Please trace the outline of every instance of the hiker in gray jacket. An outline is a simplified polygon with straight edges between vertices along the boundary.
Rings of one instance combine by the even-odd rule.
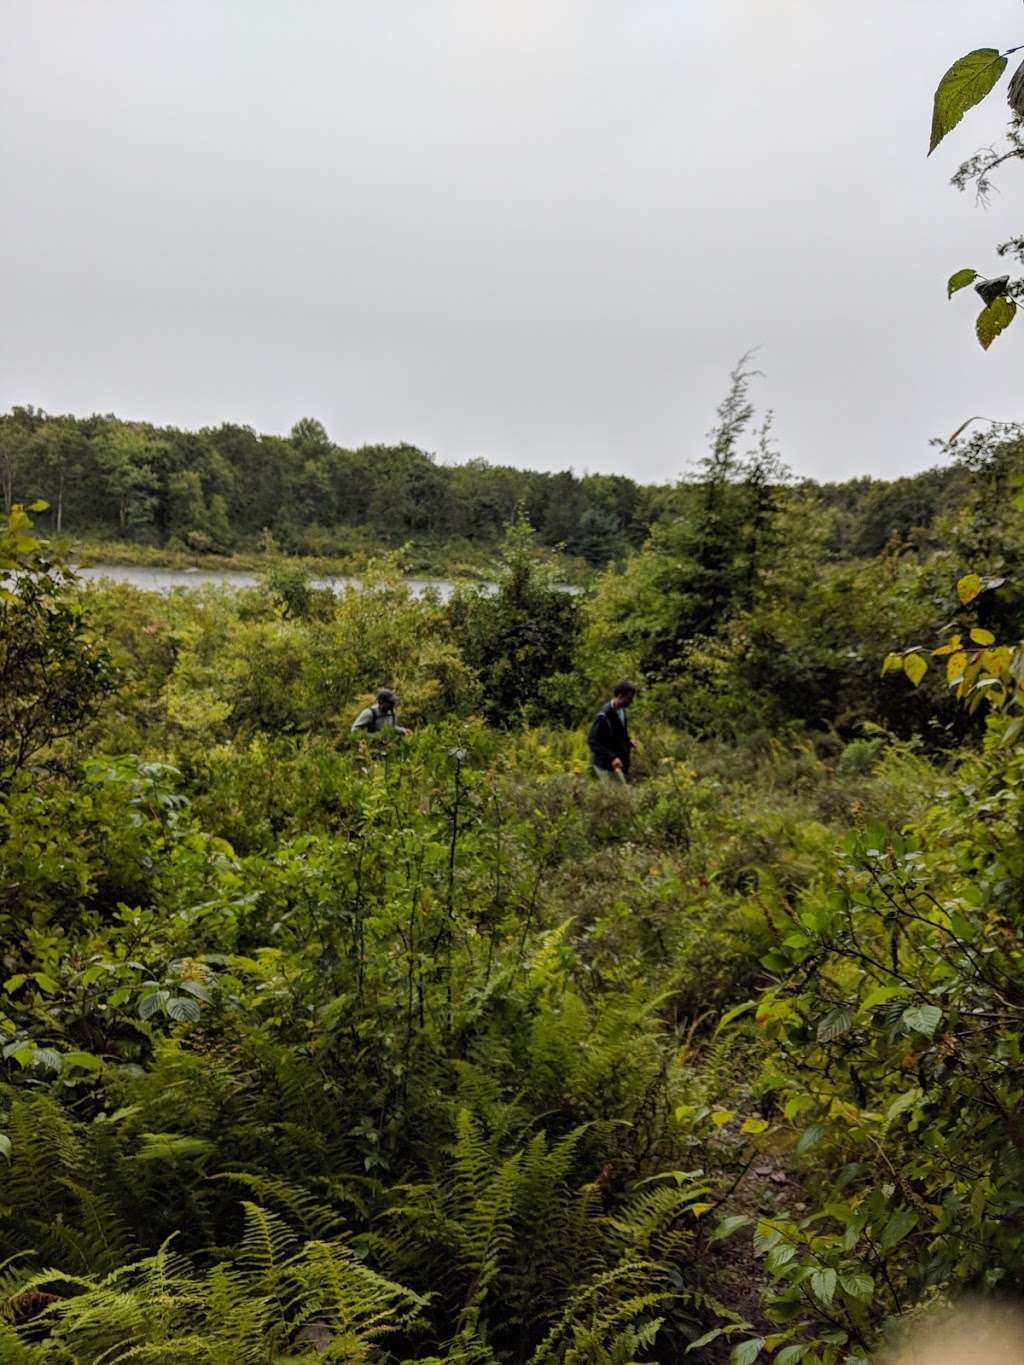
[[[404,735],[411,733],[408,729],[397,724],[395,712],[397,701],[396,693],[391,688],[381,688],[377,693],[376,702],[359,713],[351,727],[351,734],[375,734],[388,730]]]

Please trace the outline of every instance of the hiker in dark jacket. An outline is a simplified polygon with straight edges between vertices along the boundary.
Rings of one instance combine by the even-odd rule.
[[[636,685],[626,679],[616,684],[611,700],[600,707],[588,733],[587,740],[591,753],[594,772],[600,780],[625,782],[628,778],[632,752],[636,745],[629,735],[626,714],[637,693]]]
[[[390,731],[405,735],[410,734],[409,730],[397,724],[395,712],[397,703],[396,693],[391,688],[383,688],[378,691],[375,704],[364,709],[356,718],[351,727],[351,734],[374,734],[384,731]]]

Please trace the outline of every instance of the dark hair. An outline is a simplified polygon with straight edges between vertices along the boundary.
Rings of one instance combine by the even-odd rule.
[[[624,696],[635,697],[638,690],[636,684],[628,680],[622,680],[615,684],[613,691],[613,696]]]
[[[382,704],[385,703],[395,703],[397,699],[394,691],[389,688],[381,688],[377,693],[377,702]]]

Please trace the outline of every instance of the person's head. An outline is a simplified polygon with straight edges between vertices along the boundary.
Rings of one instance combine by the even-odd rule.
[[[637,686],[629,680],[622,680],[614,686],[612,701],[618,707],[628,707],[633,701],[637,694]]]
[[[377,702],[381,710],[386,713],[392,712],[396,709],[397,697],[394,691],[389,688],[381,688],[377,694]]]

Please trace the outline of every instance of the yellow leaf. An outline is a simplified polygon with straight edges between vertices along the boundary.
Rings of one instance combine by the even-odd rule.
[[[715,1207],[712,1203],[696,1203],[690,1206],[690,1212],[698,1217]]]
[[[983,646],[992,646],[995,642],[995,636],[990,631],[979,628],[975,628],[970,631],[970,637],[973,642]]]
[[[927,662],[920,654],[910,654],[904,662],[904,670],[911,683],[917,687],[927,673],[928,666]]]
[[[965,605],[975,599],[980,593],[982,589],[982,580],[977,574],[970,574],[961,578],[957,584],[957,591],[961,602]]]
[[[883,676],[891,672],[898,672],[903,670],[904,664],[902,656],[895,653],[890,653],[885,657],[881,671]]]
[[[729,1123],[735,1116],[735,1111],[730,1111],[722,1109],[713,1110],[710,1116],[712,1123],[717,1127],[722,1127]]]
[[[942,657],[956,652],[961,649],[961,637],[958,633],[949,641],[944,645],[934,650],[932,654],[936,657]]]
[[[758,1134],[763,1133],[769,1126],[768,1120],[756,1118],[751,1118],[744,1122],[741,1129],[742,1133]]]
[[[968,661],[966,652],[959,651],[948,658],[946,671],[947,681],[951,687],[958,684],[962,679]]]

